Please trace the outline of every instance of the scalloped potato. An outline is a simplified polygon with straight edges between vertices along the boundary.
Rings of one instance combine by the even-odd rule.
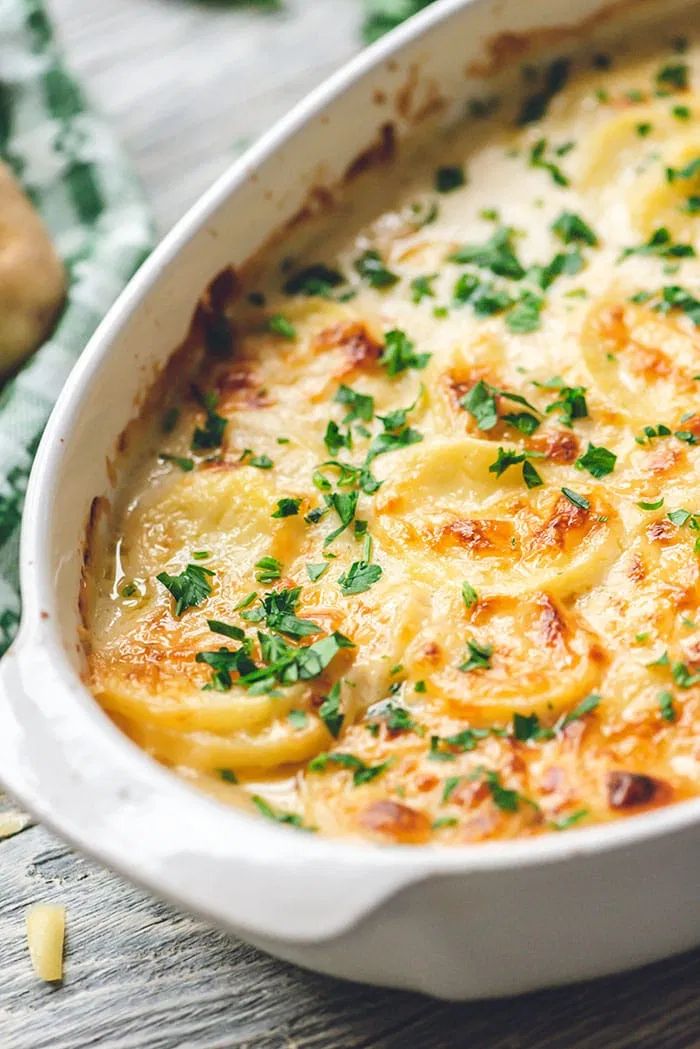
[[[84,579],[85,640],[92,690],[116,723],[156,759],[208,793],[295,828],[386,843],[449,845],[538,834],[617,819],[700,792],[700,142],[697,131],[700,54],[695,44],[681,48],[676,27],[664,47],[626,44],[630,53],[592,54],[572,61],[566,85],[541,68],[523,88],[530,97],[434,139],[430,149],[400,155],[395,172],[364,177],[333,212],[259,260],[226,297],[221,280],[203,297],[189,340],[189,367],[127,435],[130,464],[105,526],[92,532]]]

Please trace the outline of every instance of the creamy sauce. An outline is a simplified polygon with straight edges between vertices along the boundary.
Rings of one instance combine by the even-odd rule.
[[[534,834],[613,819],[696,794],[700,786],[700,403],[700,94],[700,54],[694,44],[668,46],[648,57],[602,56],[564,79],[564,65],[548,71],[557,88],[540,120],[517,125],[506,109],[434,142],[428,162],[401,161],[393,174],[366,176],[359,202],[343,202],[301,258],[273,259],[232,308],[211,317],[196,389],[156,413],[157,444],[128,479],[111,516],[108,539],[95,538],[87,578],[86,628],[92,688],[105,709],[148,753],[216,796],[325,834],[444,845]],[[541,91],[547,70],[523,90],[531,97]]]

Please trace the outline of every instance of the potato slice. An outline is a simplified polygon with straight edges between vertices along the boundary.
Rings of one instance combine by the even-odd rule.
[[[63,954],[66,910],[63,905],[47,904],[36,904],[28,910],[26,916],[27,937],[32,965],[37,976],[47,982],[60,981],[63,976]]]

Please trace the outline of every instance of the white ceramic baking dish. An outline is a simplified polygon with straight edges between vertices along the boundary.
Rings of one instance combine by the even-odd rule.
[[[249,257],[302,205],[311,186],[334,183],[389,119],[403,136],[410,121],[396,117],[391,104],[409,77],[417,81],[414,90],[452,100],[437,120],[450,121],[471,95],[487,92],[490,85],[466,70],[491,56],[517,56],[533,30],[580,22],[572,32],[535,35],[555,43],[558,54],[578,45],[605,7],[601,0],[442,0],[342,70],[267,135],[215,185],[166,239],[121,297],[81,357],[53,413],[36,460],[27,499],[22,545],[23,619],[18,639],[0,667],[0,778],[37,817],[86,852],[139,883],[284,958],[333,974],[455,998],[509,994],[634,966],[700,943],[697,872],[700,868],[700,800],[608,825],[526,840],[443,850],[432,847],[380,848],[316,838],[231,810],[191,789],[139,751],[105,716],[81,681],[78,592],[86,522],[93,497],[112,492],[115,445],[145,390],[187,330],[198,295],[216,273]],[[636,0],[634,17],[645,16],[654,0]],[[514,34],[494,49],[493,36],[503,31]]]

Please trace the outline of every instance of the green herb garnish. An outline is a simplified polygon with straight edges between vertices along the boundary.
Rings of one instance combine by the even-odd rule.
[[[393,377],[410,368],[421,369],[425,368],[430,358],[431,353],[422,353],[416,354],[414,344],[402,330],[392,329],[385,334],[385,343],[379,363],[385,367],[388,375]]]
[[[585,511],[590,511],[590,501],[584,496],[580,495],[568,488],[562,486],[561,490],[562,494],[576,507]]]
[[[275,314],[268,319],[267,325],[270,332],[277,334],[288,340],[294,340],[297,336],[296,328],[289,320],[281,314]]]
[[[171,575],[165,572],[159,573],[156,578],[171,594],[176,602],[174,612],[178,618],[188,609],[199,605],[212,593],[211,579],[216,575],[213,571],[200,565],[188,564],[184,570],[178,575]]]
[[[578,242],[593,246],[598,244],[598,237],[587,223],[579,216],[572,212],[563,211],[551,226],[552,230],[566,245]]]
[[[284,518],[298,515],[301,502],[301,498],[293,498],[285,497],[277,501],[277,508],[271,515],[272,518]]]
[[[342,593],[346,596],[357,594],[367,591],[372,585],[378,581],[382,574],[382,568],[376,564],[370,564],[365,561],[354,561],[346,573],[339,577],[338,582]]]
[[[594,478],[599,479],[613,472],[616,462],[617,456],[610,450],[602,446],[595,446],[589,442],[587,451],[575,461],[575,465],[578,469],[587,470]]]
[[[468,657],[464,662],[459,665],[458,669],[463,672],[471,672],[478,669],[491,669],[491,659],[493,652],[493,646],[489,644],[481,644],[473,640],[467,640]]]
[[[443,193],[451,192],[459,188],[465,184],[466,180],[463,167],[458,165],[450,165],[448,166],[442,166],[437,169],[435,175],[435,188],[438,192]]]
[[[378,252],[370,249],[364,252],[354,263],[354,267],[358,274],[373,288],[381,290],[394,286],[399,281],[399,277],[387,268]]]
[[[340,695],[341,693],[340,682],[336,682],[327,695],[323,697],[323,701],[319,709],[319,716],[326,726],[331,735],[335,738],[339,736],[344,720],[344,715],[340,709]]]

